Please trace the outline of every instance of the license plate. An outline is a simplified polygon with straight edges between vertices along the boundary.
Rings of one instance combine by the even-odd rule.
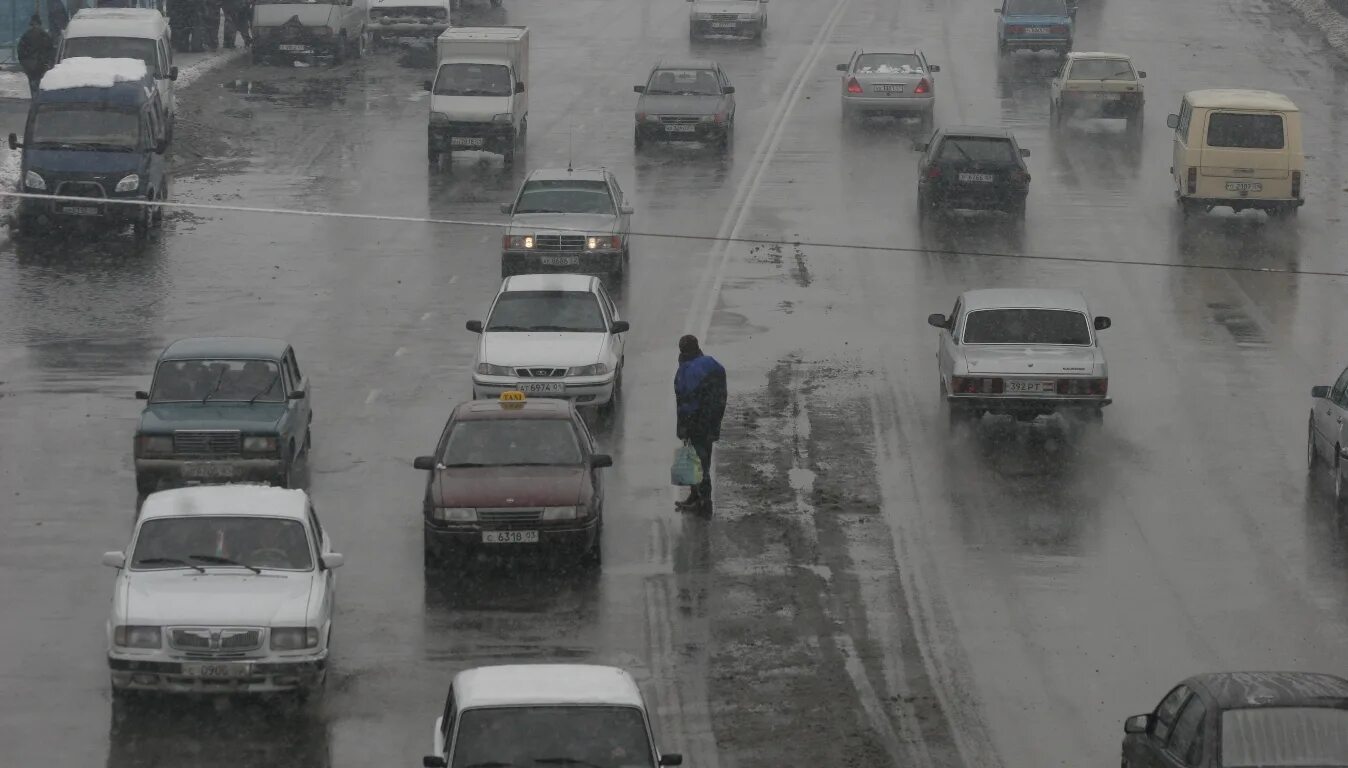
[[[483,543],[492,544],[508,544],[535,543],[539,542],[538,531],[483,531]]]
[[[579,257],[575,256],[544,256],[540,258],[540,263],[547,266],[574,266],[579,264]]]
[[[982,173],[961,173],[957,176],[961,182],[991,183],[995,181],[994,175]]]
[[[690,124],[665,124],[664,129],[668,132],[691,133],[695,131],[695,126]]]
[[[481,147],[484,143],[483,137],[451,137],[451,146],[462,147]]]
[[[550,394],[563,394],[565,390],[563,382],[533,382],[531,383],[523,382],[518,385],[518,389],[527,394],[547,395]]]
[[[891,93],[901,93],[903,90],[903,86],[899,84],[877,84],[872,87],[878,92]]]
[[[1226,182],[1225,187],[1227,191],[1254,192],[1262,191],[1262,182]]]
[[[282,51],[289,52],[309,52],[309,46],[301,44],[281,44],[277,47]]]
[[[712,28],[721,29],[733,29],[738,25],[734,22],[714,22],[711,24]]]
[[[1039,394],[1056,392],[1056,381],[1037,381],[1007,380],[1005,383],[1005,392],[1012,393],[1034,393]]]
[[[100,209],[96,206],[88,206],[66,205],[58,207],[58,212],[69,215],[92,216],[96,216],[100,214]]]
[[[1038,35],[1044,35],[1049,33],[1049,27],[1026,27],[1024,31],[1025,34]]]
[[[205,663],[184,663],[181,668],[182,676],[207,679],[235,679],[248,677],[252,674],[251,663],[234,664]]]
[[[218,479],[231,478],[235,475],[233,467],[225,464],[207,463],[188,463],[183,466],[182,473],[184,477],[200,479]]]

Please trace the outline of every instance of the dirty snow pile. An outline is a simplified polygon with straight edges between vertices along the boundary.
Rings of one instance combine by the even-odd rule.
[[[119,82],[134,82],[144,80],[147,76],[147,68],[144,62],[138,59],[122,58],[107,58],[73,57],[60,62],[44,75],[40,84],[40,90],[47,91],[87,87],[102,88],[111,87]]]

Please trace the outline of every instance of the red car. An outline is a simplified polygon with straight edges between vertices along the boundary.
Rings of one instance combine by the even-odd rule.
[[[423,507],[425,565],[430,568],[459,564],[475,553],[528,551],[558,553],[595,565],[601,561],[603,490],[600,468],[612,466],[612,457],[597,452],[594,438],[571,402],[555,399],[527,399],[522,392],[504,392],[499,400],[474,400],[457,405],[443,431],[433,455],[415,458],[414,468],[429,471]]]

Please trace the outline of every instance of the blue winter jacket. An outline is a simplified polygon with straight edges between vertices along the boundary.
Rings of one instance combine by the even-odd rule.
[[[718,438],[727,400],[726,370],[713,358],[704,354],[680,363],[674,379],[674,387],[676,398],[679,436],[691,439],[709,437],[714,440]]]

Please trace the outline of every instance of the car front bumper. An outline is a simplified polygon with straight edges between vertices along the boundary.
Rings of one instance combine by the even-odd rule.
[[[985,413],[996,415],[1008,415],[1023,419],[1031,419],[1037,416],[1061,412],[1082,411],[1097,411],[1112,403],[1112,399],[1099,397],[1060,397],[1044,398],[1001,396],[946,395],[946,400],[951,409],[974,415]]]
[[[491,122],[457,122],[449,124],[433,124],[428,127],[428,146],[436,151],[442,152],[461,151],[484,151],[500,154],[514,145],[515,135],[513,123]]]
[[[613,373],[601,377],[573,377],[561,381],[562,392],[530,391],[530,386],[545,383],[550,385],[558,383],[556,379],[545,382],[532,382],[513,377],[473,375],[473,399],[498,399],[501,393],[508,391],[523,391],[528,396],[572,400],[578,407],[605,405],[612,399],[616,377]]]
[[[468,556],[483,553],[510,555],[557,554],[569,557],[578,557],[591,550],[596,543],[599,533],[598,517],[592,517],[587,520],[561,523],[556,522],[518,523],[507,525],[450,525],[423,518],[427,545],[433,550],[433,554],[442,557]],[[535,543],[484,543],[484,532],[525,531],[537,531],[539,540]]]
[[[37,198],[20,198],[17,214],[28,221],[41,225],[54,226],[88,224],[111,226],[125,225],[138,220],[145,214],[141,205],[118,204],[110,201],[143,201],[145,197],[134,193],[115,194],[109,198],[89,197],[87,203],[83,200],[44,200]],[[40,194],[27,190],[23,190],[32,194]]]
[[[562,252],[541,252],[533,250],[508,250],[501,253],[502,266],[517,274],[524,274],[550,272],[579,273],[608,273],[616,271],[622,266],[622,252],[618,250],[605,250]]]
[[[243,660],[195,659],[171,659],[162,653],[149,657],[109,654],[108,661],[113,689],[124,691],[144,691],[175,694],[213,694],[278,692],[314,688],[322,683],[327,670],[327,650],[317,654],[299,657],[267,657]],[[203,677],[189,673],[192,663],[230,668],[231,677]]]
[[[1059,96],[1063,109],[1082,115],[1095,115],[1108,118],[1119,118],[1131,116],[1143,107],[1144,102],[1140,93],[1132,92],[1112,92],[1065,91]]]
[[[138,483],[145,484],[179,486],[186,484],[205,484],[227,482],[246,482],[250,481],[275,482],[284,472],[284,461],[279,458],[227,458],[209,459],[135,458],[134,465]]]

